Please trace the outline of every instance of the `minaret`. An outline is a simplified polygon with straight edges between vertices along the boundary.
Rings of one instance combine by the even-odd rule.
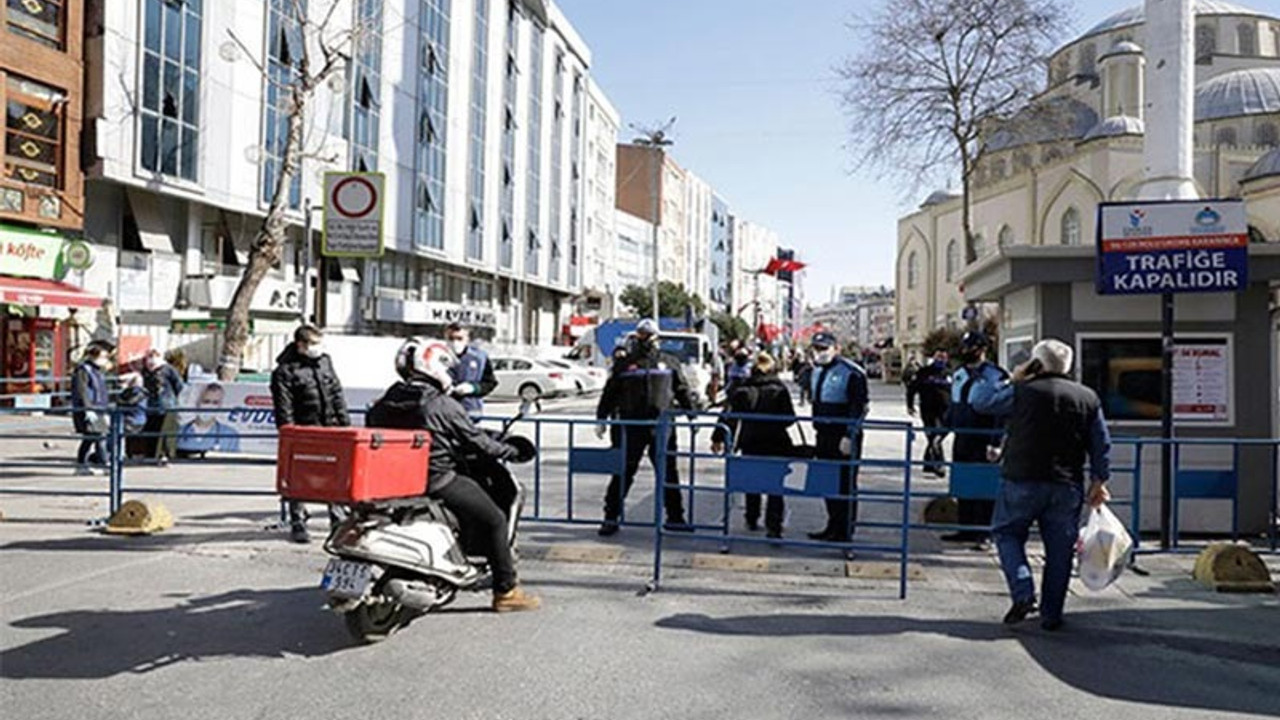
[[[1137,198],[1150,200],[1173,199],[1194,199],[1199,196],[1194,180],[1194,60],[1195,16],[1193,0],[1145,0],[1145,92],[1144,181],[1136,190]]]

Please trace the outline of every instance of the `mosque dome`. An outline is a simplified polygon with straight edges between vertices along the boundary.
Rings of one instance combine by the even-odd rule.
[[[1246,182],[1263,178],[1268,177],[1280,176],[1280,148],[1274,148],[1262,156],[1245,174],[1242,181]]]
[[[1145,134],[1145,125],[1142,119],[1126,115],[1119,115],[1106,118],[1098,123],[1086,133],[1082,140],[1087,141],[1102,138],[1126,136],[1140,136]]]
[[[1197,86],[1195,96],[1195,119],[1198,122],[1249,115],[1280,113],[1280,67],[1265,67],[1236,70],[1208,79]]]

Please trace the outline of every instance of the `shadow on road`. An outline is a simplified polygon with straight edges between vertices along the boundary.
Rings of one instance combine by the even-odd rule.
[[[184,661],[230,657],[282,658],[290,655],[308,657],[328,655],[354,646],[339,620],[322,608],[323,596],[315,587],[267,590],[241,590],[189,600],[172,608],[132,611],[70,611],[17,620],[11,627],[25,629],[58,629],[64,632],[0,653],[0,678],[92,679],[105,678],[124,673],[145,673]]]
[[[1068,626],[1058,633],[1044,633],[1031,623],[1012,630],[996,623],[874,616],[781,614],[715,618],[700,614],[676,614],[655,622],[659,628],[731,636],[798,637],[802,636],[857,637],[932,634],[973,642],[1017,641],[1028,655],[1059,681],[1100,697],[1157,705],[1243,713],[1280,715],[1280,616],[1268,608],[1092,612],[1068,615]],[[1206,629],[1236,629],[1236,637],[1207,633]]]

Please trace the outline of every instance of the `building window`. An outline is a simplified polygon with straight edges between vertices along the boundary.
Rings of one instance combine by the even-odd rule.
[[[1238,54],[1242,56],[1253,56],[1257,55],[1257,28],[1255,24],[1251,23],[1241,23],[1237,28]]]
[[[466,256],[468,260],[482,261],[484,256],[484,243],[485,171],[485,129],[487,118],[487,81],[488,63],[487,59],[489,0],[476,0],[474,9],[473,62],[470,111],[469,190],[470,215],[467,234]]]
[[[907,278],[907,284],[909,289],[914,289],[918,284],[919,266],[918,255],[914,250],[908,255]]]
[[[379,147],[382,37],[382,0],[356,0],[357,47],[348,66],[351,109],[351,170],[359,172],[377,171]]]
[[[945,268],[945,278],[947,282],[953,282],[959,267],[959,250],[957,240],[951,239],[946,247]]]
[[[553,111],[551,121],[549,211],[549,222],[548,237],[550,241],[550,255],[548,271],[548,280],[559,283],[562,257],[562,194],[563,166],[562,155],[563,145],[562,136],[564,127],[563,92],[565,68],[565,53],[557,47],[554,57],[554,68],[552,80]]]
[[[49,47],[61,50],[64,46],[65,25],[66,21],[65,0],[7,0],[6,17],[9,32]]]
[[[299,78],[299,67],[303,54],[303,23],[307,0],[270,0],[267,27],[267,62],[266,101],[264,109],[264,142],[261,201],[268,204],[275,195],[286,165],[291,167],[292,172],[286,198],[288,207],[297,209],[301,204],[301,187],[300,146],[294,149],[293,157],[286,159],[285,152],[288,139],[291,98]]]
[[[918,324],[916,316],[912,315],[907,317],[907,331],[913,332],[917,330]]]
[[[999,232],[998,237],[998,241],[999,247],[1007,247],[1015,244],[1015,239],[1014,234],[1010,226],[1004,225]]]
[[[1263,147],[1271,147],[1280,144],[1280,133],[1277,132],[1277,126],[1273,123],[1267,123],[1257,124],[1254,134],[1254,144]]]
[[[1081,238],[1080,215],[1076,208],[1070,207],[1062,216],[1060,223],[1060,241],[1062,245],[1073,246],[1077,246],[1081,245]]]
[[[6,110],[4,164],[5,177],[14,181],[61,189],[63,177],[64,109],[67,96],[59,90],[9,74],[5,84]]]
[[[199,0],[145,0],[142,91],[139,115],[141,125],[140,140],[140,162],[143,169],[193,182],[197,180],[199,152],[199,115],[201,56],[201,4]]]
[[[1097,50],[1095,44],[1091,43],[1087,43],[1081,47],[1078,63],[1078,74],[1082,76],[1094,76],[1096,73]]]
[[[1238,142],[1238,136],[1235,128],[1229,127],[1224,127],[1217,130],[1215,134],[1215,141],[1217,145],[1232,146],[1236,146]]]
[[[1217,33],[1214,25],[1202,24],[1196,26],[1195,37],[1196,64],[1211,64],[1213,55],[1217,52]]]
[[[570,155],[571,173],[569,206],[570,210],[569,239],[569,268],[567,281],[570,287],[578,287],[581,281],[580,274],[579,219],[582,215],[579,208],[579,200],[582,195],[582,181],[580,169],[582,165],[582,110],[584,103],[584,75],[575,71],[573,78],[571,105],[572,141],[570,145]]]
[[[972,237],[972,243],[974,256],[975,260],[984,257],[987,252],[987,244],[984,235],[981,233],[975,233]]]
[[[544,28],[534,22],[531,28],[528,113],[528,137],[526,205],[527,241],[525,255],[525,273],[533,275],[539,274],[539,252],[541,245],[539,229],[540,225],[542,181],[541,176],[542,139],[542,97]]]
[[[444,249],[444,212],[447,128],[449,29],[450,0],[422,0],[419,13],[419,56],[421,64],[417,73],[417,105],[419,129],[415,166],[420,194],[425,194],[427,202],[420,202],[415,210],[414,235],[415,248]]]

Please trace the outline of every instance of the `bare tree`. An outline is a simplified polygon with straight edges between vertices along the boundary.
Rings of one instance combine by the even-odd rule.
[[[1029,102],[1042,78],[1046,57],[1067,24],[1063,0],[886,0],[881,10],[866,21],[852,24],[865,44],[837,70],[842,81],[841,100],[850,117],[851,146],[860,164],[865,163],[910,182],[913,191],[941,172],[961,171],[966,261],[975,260],[970,194],[972,177],[984,152],[984,131],[1008,121]]]
[[[307,151],[308,116],[316,91],[344,70],[363,33],[359,24],[332,31],[330,24],[339,6],[351,7],[345,0],[329,0],[317,23],[308,12],[308,4],[298,0],[287,0],[284,5],[288,16],[278,38],[269,39],[267,52],[275,55],[259,62],[241,39],[228,29],[232,42],[277,90],[286,127],[267,213],[251,244],[247,266],[231,299],[218,371],[219,379],[233,381],[241,366],[249,332],[249,317],[252,300],[265,274],[281,261],[286,243],[291,190],[294,179],[302,170],[303,159],[314,154]],[[270,71],[273,61],[277,67],[277,72]],[[308,248],[311,238],[304,238]]]

